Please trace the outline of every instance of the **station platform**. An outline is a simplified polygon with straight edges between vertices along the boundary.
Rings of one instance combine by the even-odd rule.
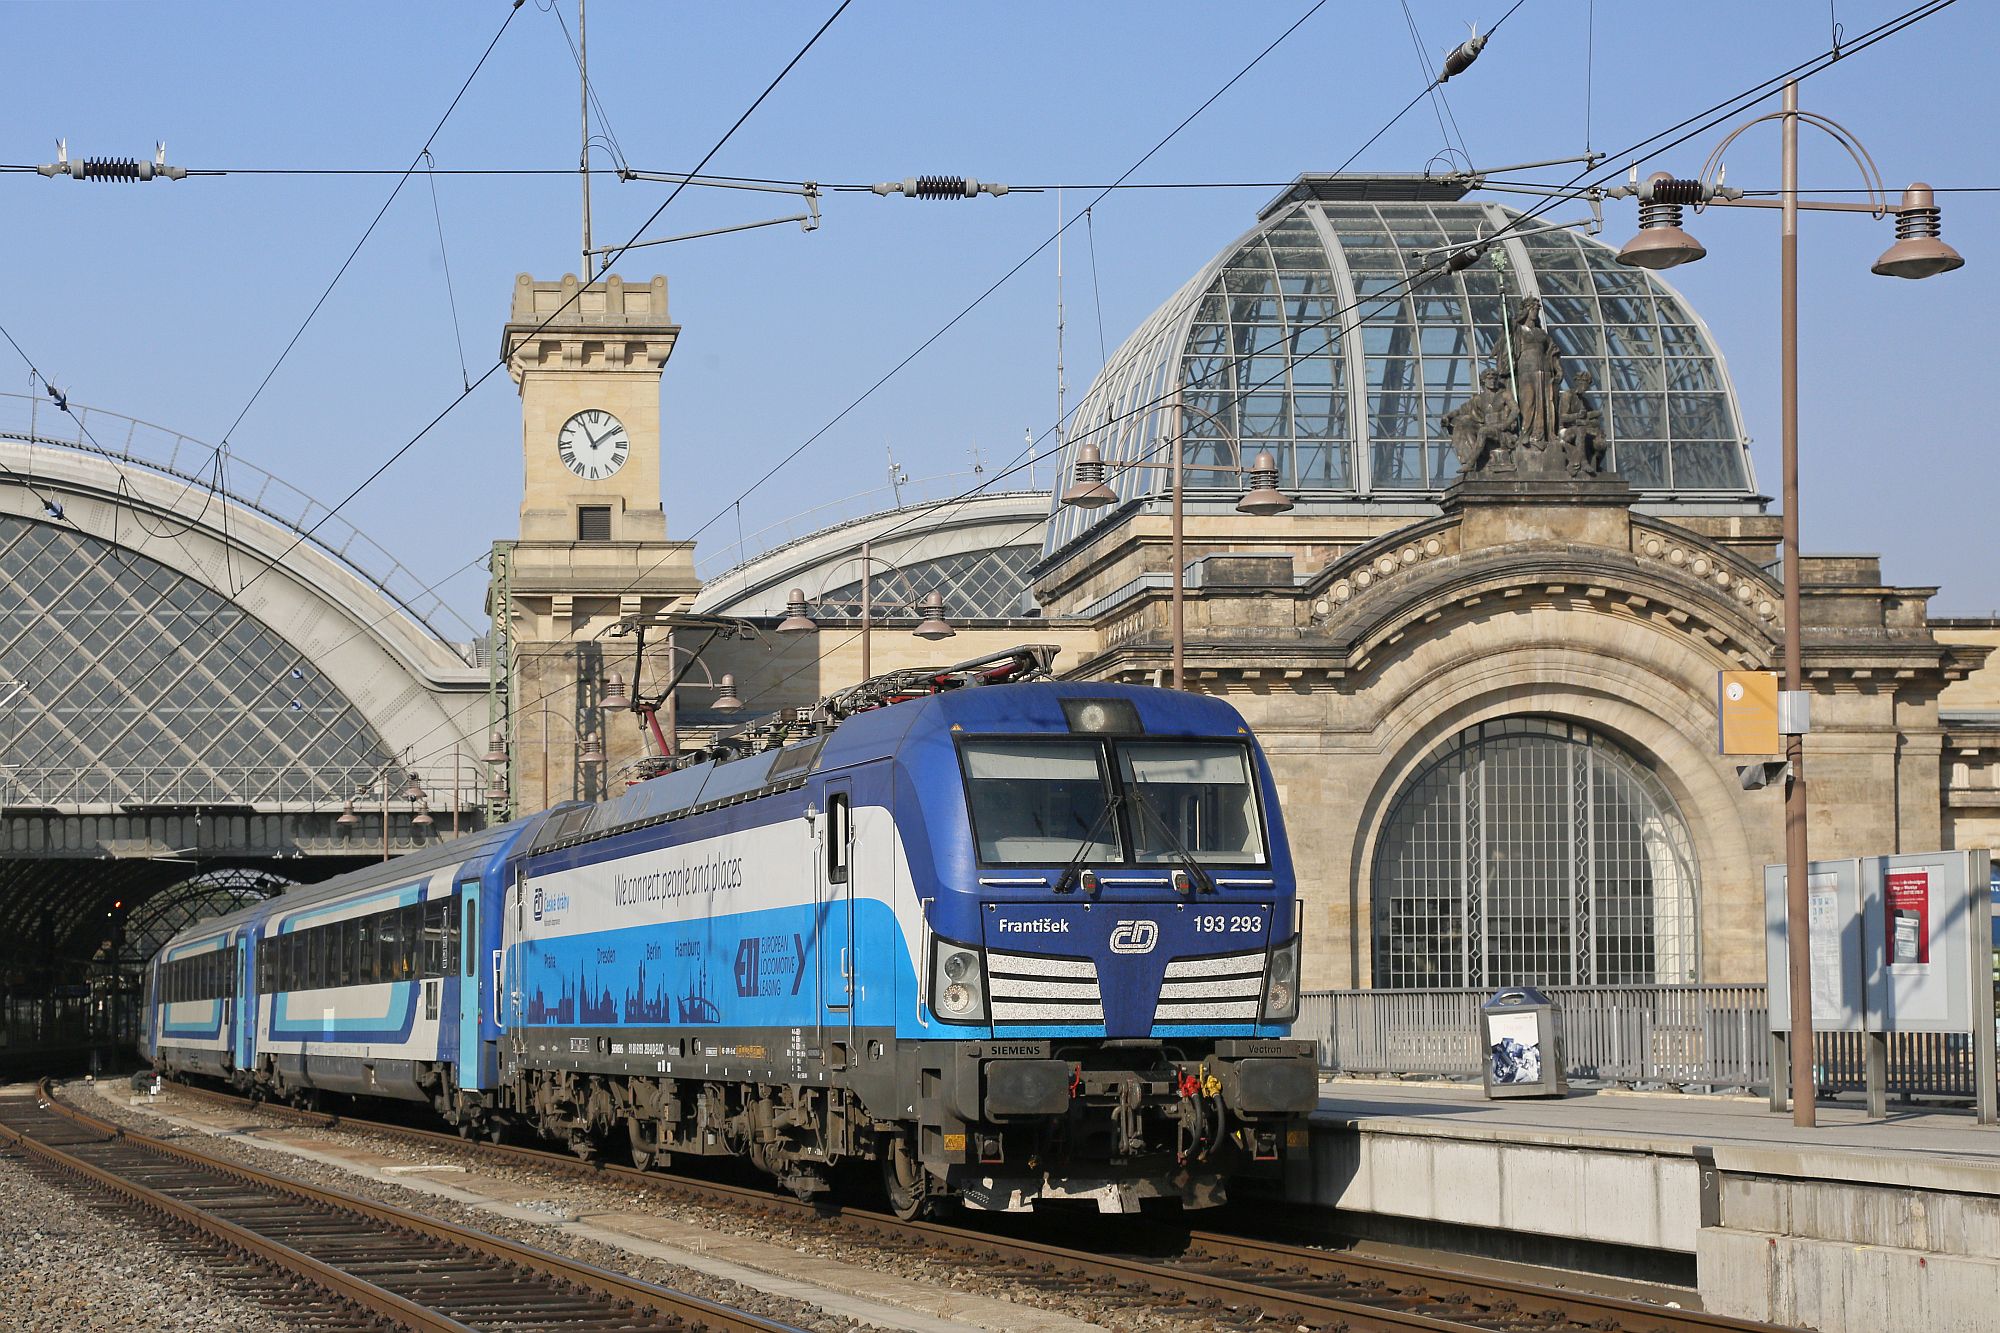
[[[1578,1090],[1563,1098],[1488,1100],[1477,1085],[1337,1081],[1323,1083],[1308,1169],[1288,1173],[1286,1199],[1334,1211],[1339,1230],[1383,1241],[1428,1245],[1694,1288],[1709,1311],[1840,1333],[1909,1328],[1939,1333],[2000,1328],[2000,1128],[1978,1126],[1969,1114],[1914,1108],[1872,1121],[1859,1106],[1821,1105],[1816,1129],[1800,1130],[1762,1098]]]

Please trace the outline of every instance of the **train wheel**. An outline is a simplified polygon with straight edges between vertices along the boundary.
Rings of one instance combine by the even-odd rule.
[[[898,1136],[892,1139],[880,1158],[884,1185],[892,1210],[898,1218],[906,1221],[929,1217],[936,1213],[938,1201],[927,1172],[911,1150],[907,1137]]]

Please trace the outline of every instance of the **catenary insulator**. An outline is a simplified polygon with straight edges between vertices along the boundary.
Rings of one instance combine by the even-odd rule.
[[[1475,62],[1489,40],[1489,35],[1476,35],[1454,48],[1445,59],[1442,71],[1436,80],[1439,85],[1454,76],[1463,72]]]
[[[149,180],[152,175],[152,163],[129,158],[119,159],[93,158],[85,159],[81,178],[86,180],[113,181]]]
[[[1673,177],[1657,174],[1647,180],[1642,198],[1647,202],[1662,204],[1687,205],[1704,203],[1713,196],[1700,180]]]
[[[1009,187],[1003,183],[983,182],[971,177],[937,176],[921,176],[902,180],[878,183],[869,188],[879,196],[898,194],[913,198],[930,199],[954,199],[971,198],[983,193],[995,197],[1008,193]]]

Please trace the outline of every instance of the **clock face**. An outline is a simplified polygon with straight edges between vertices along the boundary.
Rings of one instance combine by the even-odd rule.
[[[616,417],[601,409],[587,409],[571,417],[558,432],[557,445],[562,462],[576,477],[593,481],[609,478],[623,466],[630,452],[630,439],[625,427]]]

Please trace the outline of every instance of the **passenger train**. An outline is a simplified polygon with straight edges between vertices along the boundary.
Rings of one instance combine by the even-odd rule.
[[[572,803],[291,892],[183,931],[149,964],[142,1048],[165,1073],[221,1078],[254,1095],[310,1101],[324,1092],[425,1101],[464,1135],[534,1132],[588,1155],[617,1152],[646,1167],[678,1154],[743,1156],[804,1197],[829,1189],[837,1163],[876,1162],[895,1209],[910,1217],[954,1198],[970,1208],[1020,1210],[1061,1199],[1132,1212],[1147,1197],[1213,1205],[1231,1176],[1272,1170],[1303,1138],[1318,1087],[1311,1045],[1286,1039],[1298,1006],[1299,937],[1292,863],[1267,762],[1239,714],[1222,700],[1168,690],[1046,680],[1054,648],[1027,647],[947,669],[882,676],[794,721],[762,727],[600,803]]]

